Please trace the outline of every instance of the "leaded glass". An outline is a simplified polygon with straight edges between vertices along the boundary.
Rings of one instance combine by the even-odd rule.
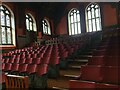
[[[70,35],[80,34],[81,33],[80,20],[80,15],[79,11],[80,10],[74,9],[70,11],[68,15],[69,15],[68,19],[69,17],[68,21],[69,19],[69,35]]]
[[[12,27],[11,22],[12,24],[11,19],[11,14],[9,10],[4,6],[0,6],[1,12],[0,10],[1,20],[1,24],[0,37],[0,44],[5,44],[6,45],[13,44],[12,40],[14,36],[12,36]]]
[[[5,44],[6,44],[6,34],[5,27],[2,27],[2,43]]]
[[[42,21],[43,25],[43,33],[45,34],[49,34],[50,36],[51,33],[48,21],[44,20]]]
[[[87,14],[86,21],[86,25],[88,30],[86,31],[89,32],[96,31],[100,31],[101,29],[101,23],[100,19],[101,21],[100,13],[100,9],[99,5],[95,4],[97,3],[94,3],[90,4],[88,7],[87,5],[86,12],[86,16]]]
[[[1,11],[1,25],[5,25],[5,13],[4,15],[3,11]]]
[[[7,14],[6,18],[7,26],[10,26],[10,18]]]
[[[8,44],[11,44],[11,33],[10,28],[7,28],[7,36]]]
[[[34,25],[34,23],[32,18],[28,13],[26,16],[26,29],[29,31],[34,31],[33,23]]]
[[[81,26],[79,21],[78,24],[78,34],[82,33],[81,32],[81,27],[79,26]]]

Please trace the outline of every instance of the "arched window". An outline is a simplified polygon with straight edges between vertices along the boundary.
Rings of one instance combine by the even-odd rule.
[[[86,8],[86,22],[87,32],[101,31],[99,30],[103,29],[101,27],[101,18],[100,9],[99,5],[95,3],[93,3],[89,4]]]
[[[26,29],[29,31],[38,31],[36,29],[36,25],[35,20],[32,16],[31,14],[26,14]]]
[[[0,14],[1,18],[0,29],[1,27],[0,32],[0,45],[14,45],[14,47],[16,43],[15,42],[15,28],[14,24],[15,26],[14,20],[14,16],[11,10],[5,5],[1,5],[0,8]]]
[[[46,34],[51,35],[50,27],[49,23],[45,18],[42,22],[43,28],[43,33]]]
[[[79,10],[78,10],[74,8],[73,10],[72,8],[68,14],[68,18],[69,28],[69,35],[81,34],[79,33],[81,33],[81,29],[80,18],[80,14]]]

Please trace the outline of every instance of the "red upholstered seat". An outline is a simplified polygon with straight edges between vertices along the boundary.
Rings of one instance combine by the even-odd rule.
[[[28,64],[20,64],[18,71],[21,73],[26,73],[27,71]]]
[[[18,72],[19,66],[19,64],[15,63],[13,63],[12,66],[12,70],[10,71],[14,72]]]
[[[12,64],[10,63],[6,63],[5,66],[4,71],[8,71],[6,72],[11,71]]]
[[[37,65],[38,64],[29,64],[27,68],[27,74],[31,74],[36,73]]]
[[[47,74],[48,69],[48,65],[46,64],[41,64],[37,66],[37,70],[36,73],[38,76],[43,76],[41,75]]]

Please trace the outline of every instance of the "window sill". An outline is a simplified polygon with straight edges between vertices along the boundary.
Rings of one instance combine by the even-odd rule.
[[[15,49],[17,47],[13,45],[0,45],[0,49],[4,50],[11,49]]]

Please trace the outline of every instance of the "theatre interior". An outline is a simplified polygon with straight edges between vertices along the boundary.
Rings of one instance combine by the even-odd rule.
[[[42,89],[65,90],[120,90],[120,1],[116,2],[1,2],[0,5],[0,63],[0,86],[2,90],[7,89],[21,89],[25,90],[34,89]]]

